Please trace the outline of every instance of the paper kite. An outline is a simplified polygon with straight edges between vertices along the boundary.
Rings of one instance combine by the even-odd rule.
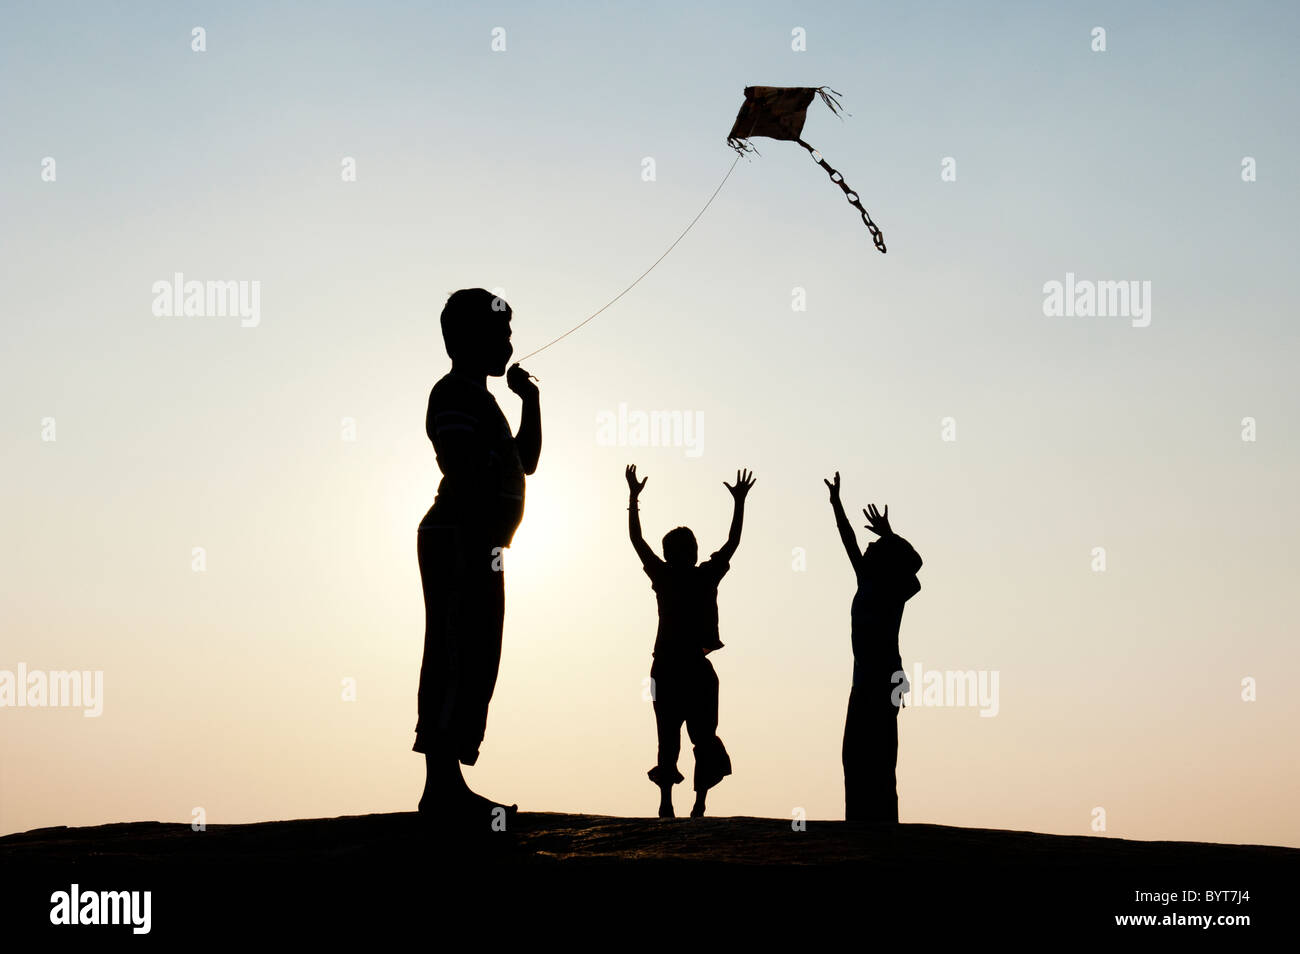
[[[727,140],[728,144],[740,154],[756,150],[748,140],[756,136],[796,142],[807,150],[813,158],[843,190],[849,202],[860,212],[878,250],[886,253],[883,235],[861,204],[857,193],[850,188],[839,173],[826,162],[819,152],[801,138],[807,108],[818,95],[837,116],[841,108],[837,92],[826,87],[810,88],[750,86],[744,89],[745,99]]]

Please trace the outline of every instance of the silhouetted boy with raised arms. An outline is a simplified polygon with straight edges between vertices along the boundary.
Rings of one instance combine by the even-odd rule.
[[[644,540],[639,520],[638,497],[648,478],[638,481],[634,464],[625,469],[629,490],[629,535],[657,596],[659,620],[651,671],[651,688],[658,739],[658,762],[647,775],[661,790],[659,817],[674,818],[671,787],[684,779],[677,768],[683,721],[694,746],[694,788],[697,796],[690,817],[703,817],[707,791],[731,773],[730,758],[717,734],[719,687],[717,675],[706,654],[722,647],[718,630],[717,588],[740,541],[745,498],[755,481],[749,471],[738,471],[735,486],[724,483],[735,501],[728,539],[709,559],[697,566],[698,546],[692,531],[680,526],[663,537],[664,560],[659,558]]]
[[[833,483],[825,479],[839,532],[858,581],[851,612],[854,670],[842,749],[845,786],[846,821],[898,822],[896,771],[898,743],[897,716],[908,685],[902,669],[898,638],[904,604],[922,588],[916,575],[922,564],[921,558],[908,542],[893,532],[888,521],[888,506],[882,515],[873,504],[864,512],[868,519],[867,528],[881,537],[859,553],[855,533],[846,515],[840,497],[840,474],[836,472]]]
[[[441,314],[441,328],[452,369],[435,384],[429,398],[425,425],[442,475],[435,501],[419,525],[417,550],[425,605],[425,639],[418,693],[418,719],[413,749],[426,757],[426,784],[418,808],[425,814],[466,818],[475,826],[493,821],[504,807],[469,790],[459,766],[477,762],[500,661],[504,606],[503,549],[509,547],[524,512],[525,476],[535,472],[542,444],[538,389],[517,364],[506,370],[511,354],[511,307],[484,289],[464,289],[451,294]],[[505,374],[509,388],[522,399],[521,423],[515,435],[486,384],[487,378]]]

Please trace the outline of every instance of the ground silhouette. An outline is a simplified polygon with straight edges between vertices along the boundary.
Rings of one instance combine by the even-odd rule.
[[[1031,925],[1057,933],[1116,931],[1115,914],[1172,911],[1250,913],[1255,927],[1286,918],[1300,870],[1300,849],[1269,846],[1137,841],[1100,835],[1069,836],[920,824],[877,824],[808,820],[803,830],[791,820],[744,817],[657,819],[525,812],[513,817],[514,829],[460,844],[451,825],[441,826],[413,812],[214,826],[197,833],[186,823],[135,822],[84,828],[47,828],[0,838],[6,937],[47,929],[50,893],[76,883],[94,888],[152,888],[156,935],[197,936],[291,929],[297,937],[422,922],[442,912],[493,936],[568,937],[606,922],[625,932],[644,928],[646,898],[656,892],[703,899],[727,917],[708,930],[760,938],[804,930],[814,919],[822,931],[840,920],[891,923],[918,943],[937,932],[1011,935]],[[1248,903],[1165,905],[1134,902],[1135,891],[1184,891],[1252,891]]]

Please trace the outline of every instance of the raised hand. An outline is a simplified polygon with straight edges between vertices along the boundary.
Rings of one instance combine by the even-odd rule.
[[[834,482],[824,479],[824,482],[829,490],[831,503],[838,502],[840,496],[841,479],[838,470],[834,476]]]
[[[749,470],[737,470],[736,481],[735,486],[728,484],[724,481],[724,485],[729,491],[737,502],[742,502],[756,481]]]
[[[868,520],[866,527],[883,538],[893,533],[888,520],[888,506],[886,504],[883,515],[875,505],[871,504],[863,511]]]
[[[642,478],[638,483],[636,471],[636,465],[628,465],[625,470],[625,475],[629,486],[629,490],[632,498],[636,499],[648,480],[648,477]]]
[[[537,397],[539,393],[537,386],[532,383],[532,376],[516,362],[507,371],[506,379],[509,389],[522,398]]]

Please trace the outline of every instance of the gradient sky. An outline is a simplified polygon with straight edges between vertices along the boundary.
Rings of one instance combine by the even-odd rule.
[[[1295,304],[1298,9],[1291,3],[1006,3],[653,5],[93,3],[6,6],[0,31],[0,249],[4,313],[0,379],[4,495],[0,668],[104,670],[104,712],[0,708],[0,832],[134,820],[233,822],[414,809],[424,771],[412,744],[423,617],[414,535],[439,478],[423,425],[428,389],[448,368],[436,318],[447,293],[461,287],[501,288],[513,307],[516,353],[525,355],[597,309],[651,264],[698,211],[734,159],[724,142],[747,85],[830,85],[843,94],[844,122],[814,102],[804,133],[859,192],[890,245],[882,257],[842,195],[795,144],[760,140],[693,231],[647,279],[594,322],[526,364],[540,378],[545,445],[507,568],[506,649],[474,787],[530,810],[652,815],[653,718],[641,695],[655,629],[654,597],[626,538],[626,463],[650,477],[641,505],[648,539],[686,523],[708,553],[725,538],[735,468],[755,470],[742,544],[721,589],[721,729],[736,770],[710,797],[712,813],[842,818],[840,746],[851,671],[848,612],[855,585],[820,481],[839,469],[850,515],[876,501],[926,560],[900,635],[905,667],[999,671],[1000,712],[914,707],[900,715],[902,821],[1085,834],[1102,806],[1109,836],[1300,845],[1299,678],[1294,609],[1298,466]],[[175,274],[261,282],[261,320],[154,317],[151,286]],[[1066,276],[1152,282],[1152,322],[1043,316],[1043,284]],[[620,406],[703,415],[703,452],[601,445],[595,418]],[[498,380],[491,385],[512,423],[519,403]],[[207,29],[207,52],[190,51],[191,27]],[[356,157],[358,182],[341,182],[342,157]],[[1242,157],[1256,157],[1259,181],[1242,182]],[[1092,27],[1107,29],[1107,52],[1091,52]],[[191,571],[194,546],[207,548],[207,572]],[[40,180],[43,157],[56,158],[57,182]],[[1257,702],[1241,701],[1243,678],[1258,680]],[[791,51],[793,28],[807,30],[807,52]],[[357,701],[341,701],[342,679],[357,680]]]

